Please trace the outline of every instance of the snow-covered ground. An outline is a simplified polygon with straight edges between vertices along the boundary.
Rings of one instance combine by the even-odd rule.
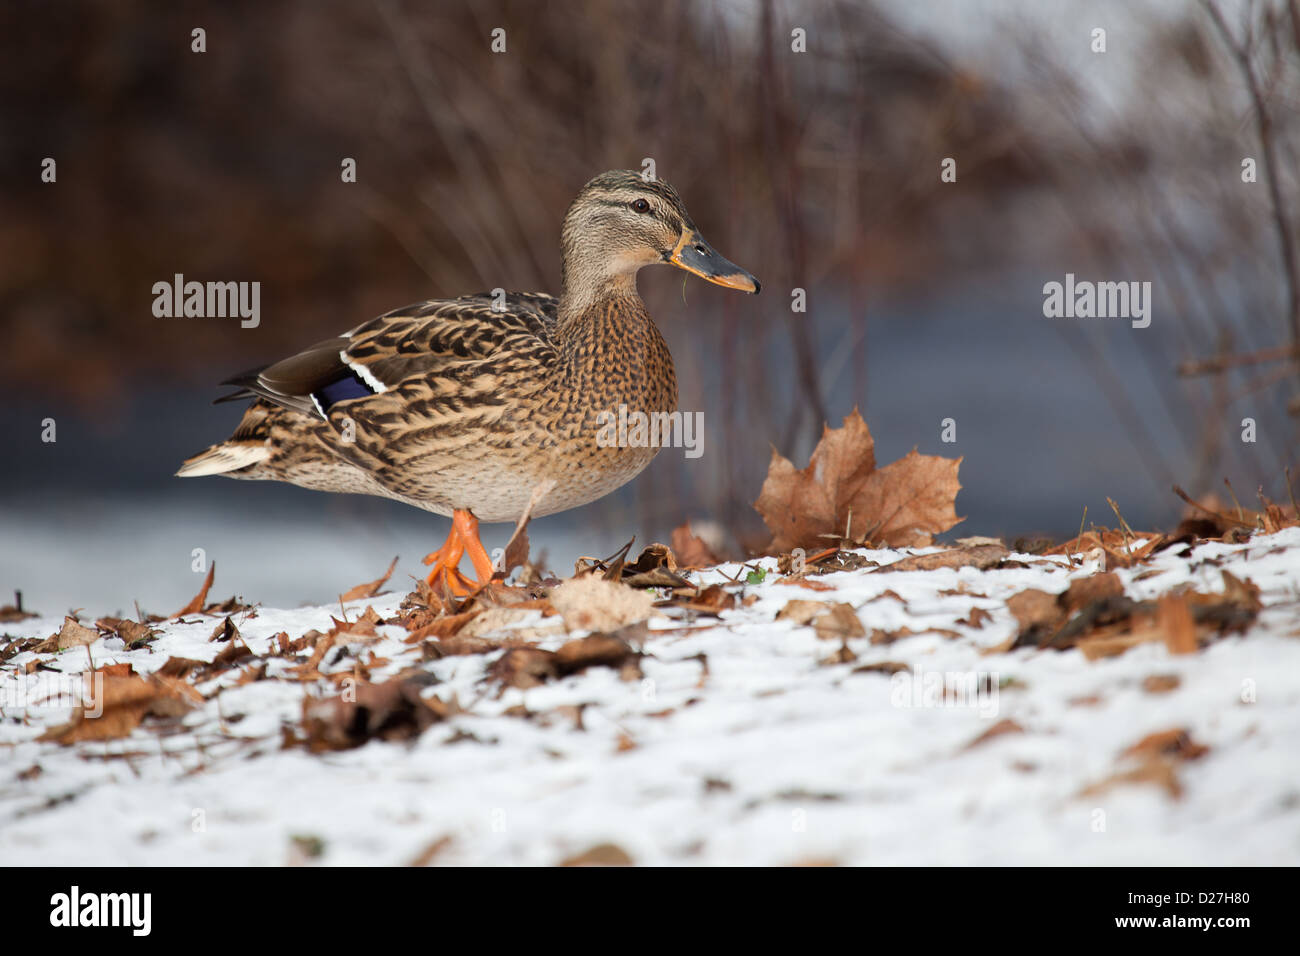
[[[114,636],[52,656],[23,651],[0,663],[0,860],[7,864],[524,864],[552,865],[609,843],[638,864],[1296,864],[1300,849],[1300,528],[1234,545],[1207,543],[1180,557],[1174,549],[1120,575],[1130,598],[1147,599],[1188,584],[1203,593],[1224,591],[1223,570],[1259,585],[1264,608],[1245,634],[1221,637],[1197,653],[1173,655],[1158,641],[1090,662],[1078,649],[993,652],[1019,630],[1004,601],[1027,587],[1055,592],[1099,569],[1093,559],[1071,569],[1063,559],[1013,555],[1023,566],[888,572],[869,567],[815,577],[819,590],[784,584],[771,559],[765,581],[749,585],[739,564],[697,574],[703,584],[735,578],[736,606],[720,615],[651,617],[639,678],[602,665],[523,690],[488,675],[505,650],[430,659],[401,626],[380,624],[375,638],[343,635],[319,665],[327,675],[367,664],[373,683],[416,667],[437,679],[421,692],[462,708],[413,739],[317,753],[281,742],[303,734],[303,700],[338,694],[332,682],[286,679],[301,660],[271,655],[279,632],[329,631],[339,606],[237,614],[233,620],[254,656],[196,687],[206,700],[178,721],[150,719],[123,740],[65,745],[36,739],[71,716],[66,691],[88,665],[129,662],[144,675],[176,657],[209,661],[230,644],[208,640],[220,618],[191,615],[159,626],[163,633],[148,647],[130,651]],[[1122,752],[1148,735],[1178,728],[1208,752],[1173,764],[1180,795],[1159,782],[1113,780],[1137,765]],[[866,633],[842,644],[778,614],[793,599],[851,603]],[[516,636],[553,650],[582,633],[564,633],[560,617],[533,610],[499,615]],[[0,635],[48,638],[63,620],[47,618],[0,625]],[[944,674],[976,681],[981,693],[937,699],[928,689]],[[385,620],[397,615],[401,593],[348,603],[349,620],[372,607]],[[905,552],[860,551],[883,566]],[[992,614],[979,628],[968,623],[973,607]],[[32,670],[38,657],[59,670]],[[885,640],[902,627],[920,633]]]

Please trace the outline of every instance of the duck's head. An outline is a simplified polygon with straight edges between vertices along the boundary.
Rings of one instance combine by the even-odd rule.
[[[754,294],[760,290],[760,283],[754,276],[720,255],[699,233],[675,190],[665,181],[647,181],[637,171],[617,170],[600,174],[585,185],[565,216],[563,231],[565,293],[574,294],[613,287],[635,287],[635,273],[645,265],[670,264],[718,285]]]

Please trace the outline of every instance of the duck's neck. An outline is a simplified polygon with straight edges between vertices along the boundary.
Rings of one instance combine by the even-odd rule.
[[[602,274],[570,269],[565,267],[563,286],[558,306],[558,323],[561,330],[577,331],[588,316],[599,313],[608,302],[634,300],[644,310],[637,289],[635,272]]]
[[[606,282],[593,291],[579,296],[567,282],[559,304],[556,338],[567,356],[569,383],[595,406],[615,409],[621,404],[643,411],[671,411],[676,409],[677,392],[675,374],[668,347],[637,292],[634,272],[615,282]]]

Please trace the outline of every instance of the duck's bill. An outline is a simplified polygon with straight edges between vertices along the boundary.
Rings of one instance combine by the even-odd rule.
[[[760,292],[760,283],[754,276],[718,254],[696,231],[685,230],[676,246],[669,256],[668,261],[680,268],[715,284],[753,294]]]

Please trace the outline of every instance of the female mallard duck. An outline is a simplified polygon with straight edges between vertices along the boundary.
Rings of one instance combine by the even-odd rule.
[[[657,447],[619,447],[603,440],[602,429],[621,406],[648,414],[676,411],[677,389],[671,354],[637,292],[636,274],[643,266],[667,262],[716,284],[756,294],[761,286],[753,276],[719,255],[699,234],[675,190],[664,181],[647,181],[635,171],[610,171],[589,181],[567,212],[562,229],[563,285],[559,298],[543,293],[484,294],[428,301],[388,313],[272,365],[227,381],[241,389],[220,401],[254,397],[232,437],[185,461],[177,475],[279,480],[314,490],[383,495],[454,519],[444,546],[426,558],[430,584],[441,578],[455,591],[472,587],[457,569],[467,551],[481,585],[491,579],[493,566],[478,536],[477,521],[518,521],[527,511],[540,516],[584,505],[618,488],[647,467]]]

